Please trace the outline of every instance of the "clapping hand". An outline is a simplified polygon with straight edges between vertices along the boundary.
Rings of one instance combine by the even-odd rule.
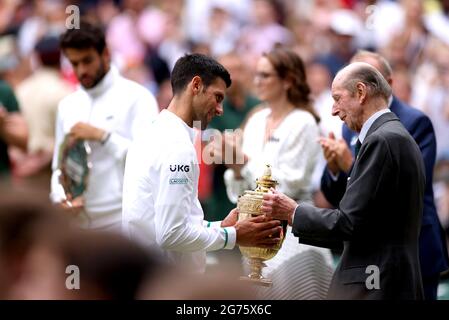
[[[341,138],[337,140],[331,131],[328,138],[322,137],[318,140],[323,150],[324,156],[327,162],[328,169],[334,174],[337,174],[340,170],[347,173],[350,169],[353,161],[353,157],[351,152],[345,140]]]

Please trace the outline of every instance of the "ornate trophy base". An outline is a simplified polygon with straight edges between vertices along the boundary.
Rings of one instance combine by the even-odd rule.
[[[251,272],[248,276],[244,276],[240,277],[240,280],[252,283],[253,284],[261,286],[270,287],[272,286],[272,281],[269,279],[263,277],[261,272],[262,268],[266,266],[262,259],[250,258],[249,261]]]

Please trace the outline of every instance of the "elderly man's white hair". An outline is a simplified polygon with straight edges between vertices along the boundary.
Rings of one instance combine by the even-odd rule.
[[[387,102],[392,93],[391,87],[379,71],[368,63],[360,62],[354,62],[339,71],[336,76],[334,81],[336,80],[340,80],[344,88],[351,92],[351,94],[355,94],[357,84],[362,83],[366,85],[368,94],[368,97],[381,97]]]

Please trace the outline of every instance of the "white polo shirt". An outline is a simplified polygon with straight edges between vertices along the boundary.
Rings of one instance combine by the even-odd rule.
[[[195,132],[181,119],[173,113],[164,109],[158,116],[146,135],[140,137],[132,143],[127,156],[124,181],[122,224],[125,234],[144,245],[160,252],[170,261],[196,272],[204,272],[205,266],[206,251],[210,251],[222,249],[231,249],[235,246],[236,238],[236,232],[234,227],[220,228],[220,222],[210,223],[204,220],[204,215],[198,197],[199,166],[194,145]]]

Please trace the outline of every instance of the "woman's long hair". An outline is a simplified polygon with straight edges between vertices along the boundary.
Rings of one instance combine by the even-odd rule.
[[[287,92],[287,97],[290,103],[291,103],[297,108],[310,112],[318,124],[320,118],[313,108],[310,96],[311,91],[307,82],[304,64],[301,58],[293,50],[280,47],[274,49],[262,55],[267,58],[273,66],[280,78],[291,83],[291,85]]]

